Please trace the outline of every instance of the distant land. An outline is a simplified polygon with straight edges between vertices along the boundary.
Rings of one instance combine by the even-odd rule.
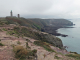
[[[5,17],[5,18],[0,18],[2,21],[7,21],[7,23],[11,23],[11,24],[17,24],[17,25],[21,25],[21,26],[28,26],[28,27],[31,27],[43,31],[43,32],[46,32],[55,35],[55,36],[60,36],[60,35],[66,37],[67,35],[64,35],[56,32],[57,29],[59,29],[59,28],[64,28],[64,27],[73,25],[73,23],[70,21],[65,19],[41,19],[41,18],[29,18],[27,19],[27,18],[23,18],[23,17],[17,18],[17,17]],[[68,27],[67,27],[68,28]],[[70,28],[70,27],[69,27]]]

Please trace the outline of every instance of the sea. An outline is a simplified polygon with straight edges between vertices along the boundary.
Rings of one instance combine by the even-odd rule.
[[[74,19],[69,21],[72,21],[75,25],[69,27],[75,27],[73,28],[61,28],[57,30],[57,32],[62,34],[69,35],[66,37],[56,36],[59,37],[62,41],[64,46],[65,46],[69,47],[65,49],[70,52],[70,51],[73,52],[78,52],[76,53],[80,54],[80,19]]]

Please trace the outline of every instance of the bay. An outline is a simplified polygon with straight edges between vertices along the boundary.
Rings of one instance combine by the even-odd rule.
[[[64,46],[65,46],[69,47],[65,49],[68,51],[77,52],[79,55],[80,53],[80,19],[73,19],[75,20],[70,20],[76,25],[71,27],[75,27],[73,28],[61,28],[57,30],[57,32],[62,34],[69,35],[66,37],[56,36],[59,37],[62,41]]]

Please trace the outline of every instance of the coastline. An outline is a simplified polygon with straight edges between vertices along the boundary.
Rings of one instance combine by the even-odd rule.
[[[43,28],[44,29],[40,31],[46,32],[53,35],[58,36],[67,37],[69,35],[62,34],[57,32],[58,29],[63,28],[75,28],[73,27],[61,27],[59,26],[55,27],[51,26],[47,26]]]

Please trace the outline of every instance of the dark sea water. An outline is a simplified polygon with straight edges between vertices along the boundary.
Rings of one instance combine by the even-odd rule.
[[[58,37],[62,40],[63,44],[64,45],[69,47],[65,49],[67,49],[67,51],[69,51],[76,52],[80,54],[80,19],[76,19],[74,20],[70,20],[75,24],[77,25],[73,26],[74,27],[76,28],[61,28],[57,30],[58,32],[59,33],[68,35],[68,37],[66,37],[56,36]]]

